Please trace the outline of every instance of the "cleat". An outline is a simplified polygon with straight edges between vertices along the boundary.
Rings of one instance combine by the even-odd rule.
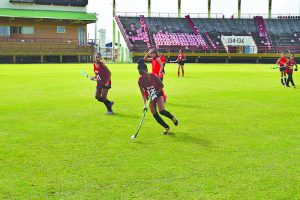
[[[108,111],[107,114],[107,115],[111,115],[115,113],[111,110],[112,111]]]
[[[291,87],[288,85],[286,85],[286,87]]]
[[[172,120],[175,126],[178,126],[179,121],[174,117],[173,116]]]
[[[292,86],[296,89],[296,85]]]
[[[166,128],[164,132],[161,134],[166,135],[169,133],[170,129],[171,128]]]

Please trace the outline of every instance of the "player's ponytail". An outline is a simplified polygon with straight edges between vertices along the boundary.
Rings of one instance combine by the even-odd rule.
[[[144,59],[140,59],[138,62],[138,70],[146,70],[147,72],[147,65],[145,63]]]

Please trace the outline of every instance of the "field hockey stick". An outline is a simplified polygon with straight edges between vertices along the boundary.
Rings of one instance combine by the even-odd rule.
[[[91,80],[92,80],[90,75],[86,74],[84,70],[82,70],[81,73],[81,75]]]
[[[271,67],[271,69],[278,69],[280,67],[278,66],[274,67]]]
[[[140,130],[146,114],[147,112],[147,110],[148,109],[145,109],[143,113],[142,117],[137,130],[135,134],[131,136],[131,139],[134,139],[132,140],[136,139],[137,136]],[[147,101],[146,106],[146,108],[150,105],[149,104],[151,100],[151,99],[150,97]]]

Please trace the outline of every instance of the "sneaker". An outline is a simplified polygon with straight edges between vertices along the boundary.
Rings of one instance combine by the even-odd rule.
[[[286,87],[291,87],[288,85],[286,85]]]
[[[112,111],[108,111],[107,114],[107,115],[111,115],[115,113],[111,110]]]
[[[292,86],[296,89],[296,85]]]
[[[170,129],[171,128],[166,128],[164,132],[161,134],[166,135],[169,133]]]
[[[174,117],[173,116],[172,120],[175,126],[178,126],[179,121]]]

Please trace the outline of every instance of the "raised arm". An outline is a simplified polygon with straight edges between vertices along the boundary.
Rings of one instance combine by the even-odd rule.
[[[152,52],[152,50],[151,50],[145,54],[144,59],[146,61],[150,62],[154,59],[151,58],[148,58],[149,56]]]

